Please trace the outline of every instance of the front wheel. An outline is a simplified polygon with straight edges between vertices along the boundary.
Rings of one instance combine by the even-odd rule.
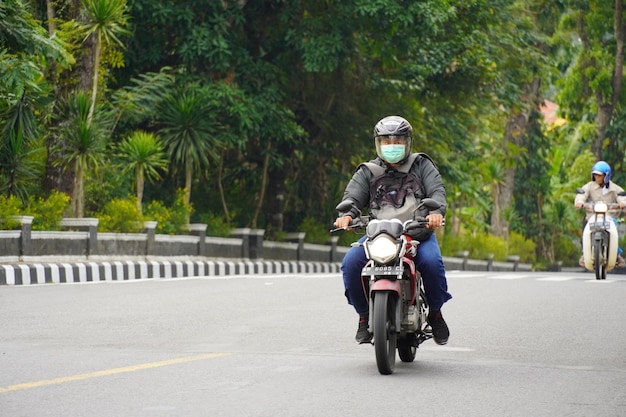
[[[602,280],[606,279],[606,263],[605,265],[606,257],[606,247],[602,241],[596,241],[594,247],[594,265],[595,275],[597,280]]]
[[[381,374],[386,375],[393,373],[395,362],[395,355],[397,339],[395,317],[396,319],[396,297],[390,296],[390,292],[377,292],[373,299],[374,327],[373,335],[375,352],[378,369]]]

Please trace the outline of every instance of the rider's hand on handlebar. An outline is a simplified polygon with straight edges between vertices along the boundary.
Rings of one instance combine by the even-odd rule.
[[[339,217],[335,220],[334,225],[338,228],[342,228],[348,230],[352,229],[349,226],[353,219],[350,215],[346,215],[346,216]]]
[[[626,207],[626,203],[624,202],[620,202],[619,205],[620,209],[622,209]]]
[[[431,213],[426,216],[426,219],[430,220],[427,226],[427,227],[433,229],[442,226],[443,222],[443,215],[439,213]]]
[[[576,202],[575,204],[575,208],[579,209],[582,208],[584,203],[582,202]]]

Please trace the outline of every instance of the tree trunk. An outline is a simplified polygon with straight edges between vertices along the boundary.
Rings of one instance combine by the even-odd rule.
[[[137,205],[138,210],[141,214],[142,210],[142,203],[144,188],[144,175],[142,170],[138,169],[137,171],[136,180]]]
[[[81,218],[83,217],[83,171],[77,163],[75,165],[75,170],[76,174],[75,178],[75,182],[72,201],[73,213],[74,217]]]
[[[230,223],[231,219],[226,200],[224,191],[223,182],[224,160],[224,155],[222,154],[219,159],[218,172],[218,176],[217,180],[220,199],[226,222]]]
[[[189,157],[186,162],[185,177],[185,202],[188,206],[190,204],[191,196],[191,192],[193,172],[191,163]],[[186,224],[189,224],[190,220],[190,216],[189,213],[186,217]]]
[[[269,158],[270,151],[272,141],[268,138],[265,155],[263,162],[263,167],[261,183],[259,193],[259,197],[257,203],[251,223],[251,228],[256,228],[259,214],[263,206],[268,180]]]
[[[283,170],[279,169],[280,170],[272,170],[269,174],[269,181],[267,189],[271,190],[268,196],[266,207],[266,216],[267,232],[268,236],[274,237],[279,233],[283,232],[285,228],[284,219],[284,214],[286,198],[285,197],[286,191],[285,178],[285,174]]]
[[[503,141],[503,149],[505,157],[505,168],[504,177],[496,192],[497,195],[494,201],[494,209],[492,213],[491,224],[491,234],[508,239],[509,227],[509,222],[503,215],[504,211],[512,206],[514,184],[517,164],[519,160],[519,154],[510,155],[509,144],[513,144],[517,149],[523,145],[523,141],[530,116],[530,109],[536,105],[540,84],[540,80],[536,79],[524,88],[525,92],[522,98],[524,109],[510,116],[506,126]]]
[[[101,42],[97,38],[94,46],[93,57],[93,74],[91,90],[92,92],[90,110],[89,108],[88,123],[90,124],[92,119],[96,103],[97,95],[99,72],[100,59],[101,47]]]
[[[612,76],[610,97],[605,97],[601,90],[596,91],[596,100],[598,107],[598,112],[595,120],[597,128],[597,132],[592,144],[592,151],[597,160],[603,159],[602,150],[607,128],[610,122],[621,92],[623,76],[624,58],[624,44],[623,9],[623,0],[615,0],[614,17],[613,28],[616,41],[616,48],[614,66]]]

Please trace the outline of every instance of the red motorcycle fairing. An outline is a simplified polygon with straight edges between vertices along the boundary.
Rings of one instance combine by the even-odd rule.
[[[392,291],[396,292],[398,296],[401,296],[401,280],[378,279],[380,280],[375,281],[370,284],[370,292],[381,291]]]

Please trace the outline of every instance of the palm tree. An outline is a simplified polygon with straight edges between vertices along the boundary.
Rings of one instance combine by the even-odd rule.
[[[28,196],[28,187],[36,187],[38,175],[42,173],[42,165],[36,157],[38,153],[44,149],[39,141],[40,135],[39,121],[36,115],[43,107],[38,101],[24,93],[18,100],[12,100],[8,108],[2,113],[0,119],[5,123],[0,128],[0,192],[9,195],[15,195],[23,200]]]
[[[59,133],[67,146],[63,158],[58,162],[65,168],[74,167],[75,177],[72,200],[72,212],[75,217],[83,217],[83,204],[84,192],[83,188],[85,176],[89,171],[97,171],[104,162],[104,157],[110,133],[109,126],[110,122],[107,114],[97,109],[90,117],[90,100],[86,92],[78,92],[61,103],[57,116],[60,120],[59,125]]]
[[[125,162],[124,173],[134,170],[135,176],[135,185],[137,196],[137,206],[139,211],[142,212],[142,200],[145,180],[156,180],[160,179],[159,170],[165,170],[167,166],[167,159],[162,145],[158,139],[154,134],[140,131],[136,131],[122,141],[118,147],[118,156]]]
[[[184,88],[178,89],[165,96],[164,100],[159,107],[158,116],[158,123],[161,128],[160,135],[164,138],[171,163],[176,168],[183,170],[185,177],[185,186],[186,192],[185,203],[189,204],[190,200],[193,174],[209,164],[209,157],[216,158],[222,145],[214,138],[218,128],[211,111],[209,101],[196,86],[191,85]]]
[[[93,35],[96,37],[92,53],[94,58],[92,81],[91,102],[89,112],[89,121],[93,116],[97,95],[100,63],[103,47],[110,44],[115,43],[123,48],[123,44],[117,36],[130,33],[125,27],[127,23],[126,4],[126,0],[82,0],[83,7],[85,8],[87,16],[87,21],[81,25],[81,29],[87,33],[85,39]]]

